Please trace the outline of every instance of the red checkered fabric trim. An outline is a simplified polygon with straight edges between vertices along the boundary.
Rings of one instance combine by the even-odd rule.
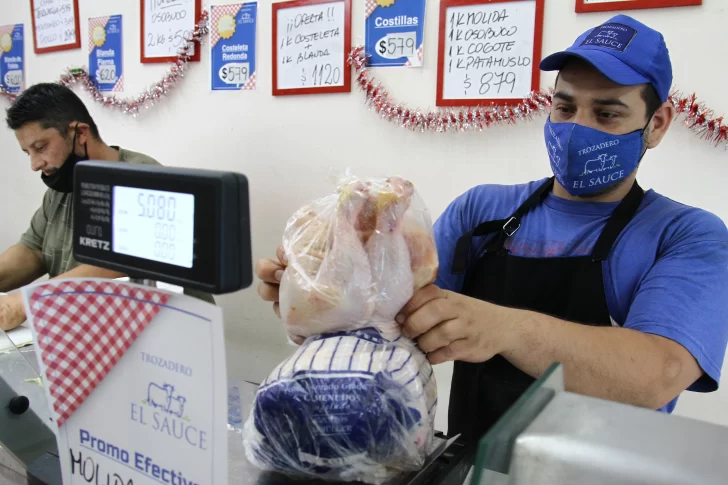
[[[422,65],[423,55],[423,43],[418,49],[416,53],[417,59],[419,62],[415,65],[419,66]],[[414,65],[412,61],[413,57],[410,57],[406,63],[403,65],[406,67],[410,67]]]
[[[416,64],[413,64],[412,61],[413,58],[411,57],[404,63],[404,67],[411,67],[415,65],[420,66],[422,65],[422,56],[424,44],[423,45],[422,44],[418,50],[417,48],[417,60],[420,61]]]
[[[123,73],[119,78],[112,91],[115,92],[119,92],[123,91],[124,81]]]
[[[1,26],[0,27],[0,36],[4,35],[5,34],[12,34],[14,30],[15,26],[16,25],[3,25]]]
[[[91,53],[95,46],[93,42],[93,31],[95,27],[100,26],[105,29],[108,22],[111,16],[105,16],[103,17],[89,18],[88,39],[88,46],[89,48],[88,52]]]
[[[53,399],[53,408],[59,428],[72,415],[117,363],[168,300],[169,295],[152,289],[128,286],[120,282],[82,281],[55,281],[40,285],[32,293],[29,302],[40,355],[46,369],[46,384]]]
[[[255,90],[256,88],[256,72],[254,72],[250,77],[248,81],[241,88],[241,90]]]
[[[211,48],[213,48],[220,39],[218,28],[218,23],[221,17],[225,15],[231,15],[234,19],[244,4],[234,4],[232,5],[212,6],[211,11],[210,36]]]
[[[377,7],[378,6],[376,0],[366,0],[365,9],[365,18],[368,18],[374,11]]]

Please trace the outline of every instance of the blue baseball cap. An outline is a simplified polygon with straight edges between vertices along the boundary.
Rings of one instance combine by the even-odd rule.
[[[667,100],[672,84],[672,68],[668,50],[662,34],[626,15],[617,15],[605,23],[584,33],[565,51],[554,53],[541,61],[540,69],[544,71],[553,71],[562,69],[568,60],[575,57],[582,59],[592,65],[606,77],[621,85],[652,84],[662,102]]]

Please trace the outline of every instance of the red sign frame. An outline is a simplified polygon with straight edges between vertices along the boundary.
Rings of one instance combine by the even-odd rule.
[[[291,1],[272,3],[272,93],[274,96],[289,95],[297,95],[331,93],[346,93],[351,92],[351,68],[348,64],[347,60],[351,50],[351,16],[352,12],[351,3],[352,0],[295,0]],[[343,1],[345,10],[344,17],[344,47],[343,70],[344,82],[343,86],[283,89],[278,88],[278,51],[277,38],[278,30],[277,23],[279,10],[289,8],[329,3],[338,3]]]
[[[31,12],[31,18],[33,34],[33,42],[35,54],[42,54],[67,50],[71,50],[81,48],[80,20],[79,11],[79,4],[78,0],[73,0],[75,28],[75,41],[70,44],[65,44],[57,46],[42,48],[38,48],[36,30],[35,13],[34,0],[30,0]]]
[[[178,58],[177,56],[159,57],[145,57],[145,39],[146,35],[145,30],[145,4],[147,0],[140,0],[140,62],[145,64],[156,63],[162,63],[175,62]],[[199,25],[202,17],[202,0],[195,0],[195,18],[194,22],[195,26]],[[195,48],[195,53],[189,60],[193,62],[200,62],[200,57],[201,47],[200,43],[196,43]]]
[[[522,102],[523,98],[505,99],[444,99],[444,72],[445,44],[447,29],[447,8],[471,5],[481,5],[499,3],[514,3],[524,1],[536,1],[534,37],[531,91],[540,91],[540,70],[538,66],[541,59],[542,53],[544,14],[544,0],[441,0],[439,26],[436,105],[444,107],[498,105],[503,106],[516,105]]]
[[[689,6],[699,6],[703,4],[703,0],[638,0],[614,1],[592,4],[586,4],[584,0],[576,0],[575,9],[576,13],[601,12],[641,9],[662,8]]]

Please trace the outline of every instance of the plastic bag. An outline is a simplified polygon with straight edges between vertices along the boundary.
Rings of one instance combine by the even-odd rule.
[[[394,321],[396,315],[412,296],[414,290],[433,282],[437,274],[438,262],[430,216],[423,202],[415,192],[412,183],[398,177],[371,179],[364,181],[351,178],[342,183],[335,194],[315,201],[296,212],[288,222],[283,238],[283,246],[288,262],[280,287],[280,310],[289,334],[295,340],[329,332],[352,330],[374,325],[386,337],[392,339],[398,336],[399,330]]]
[[[262,468],[290,474],[340,481],[358,481],[380,484],[402,472],[421,469],[432,445],[437,398],[436,383],[431,365],[411,341],[403,337],[395,342],[386,341],[374,327],[360,330],[309,338],[289,359],[278,365],[258,390],[251,414],[244,427],[244,439],[248,461]]]
[[[379,485],[402,472],[421,469],[433,443],[437,393],[432,366],[412,341],[402,336],[394,317],[418,289],[432,282],[436,277],[438,262],[429,213],[409,182],[395,176],[385,179],[345,179],[334,194],[314,201],[297,211],[288,222],[282,239],[288,263],[280,288],[281,313],[290,337],[303,345],[289,358],[277,366],[260,386],[243,432],[247,459],[261,468],[292,474],[341,481],[360,481]]]

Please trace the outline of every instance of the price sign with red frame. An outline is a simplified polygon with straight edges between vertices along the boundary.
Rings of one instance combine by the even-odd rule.
[[[30,0],[34,48],[35,54],[40,54],[81,48],[80,35],[79,12],[78,0]]]
[[[541,57],[544,7],[544,0],[442,0],[440,4],[440,23],[437,91],[437,106],[513,105],[520,102],[532,92],[540,89],[540,71],[538,67]]]
[[[191,36],[202,15],[201,0],[140,0],[140,62],[145,63],[162,63],[173,62],[178,59],[178,52]],[[195,45],[194,53],[190,61],[200,61],[200,45]]]
[[[272,42],[273,62],[273,95],[285,95],[351,92],[351,69],[347,64],[347,59],[351,49],[351,0],[296,0],[272,4],[273,16]]]

